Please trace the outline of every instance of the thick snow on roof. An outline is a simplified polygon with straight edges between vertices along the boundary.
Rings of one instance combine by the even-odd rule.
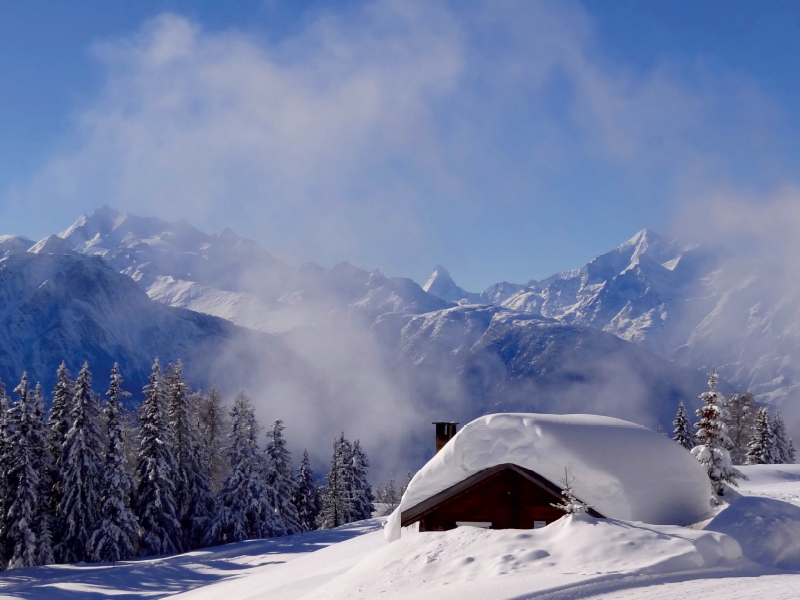
[[[387,539],[393,541],[400,537],[401,513],[476,473],[499,464],[512,463],[531,470],[559,485],[567,468],[577,495],[606,517],[657,524],[685,525],[710,517],[712,492],[705,470],[684,448],[652,430],[623,420],[593,415],[549,415],[518,413],[502,413],[481,417],[468,424],[414,476],[396,511],[390,516],[385,529]]]

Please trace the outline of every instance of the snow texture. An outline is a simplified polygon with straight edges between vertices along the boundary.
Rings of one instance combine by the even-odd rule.
[[[468,424],[433,458],[415,475],[399,506],[389,518],[385,531],[388,541],[400,538],[402,512],[478,472],[499,464],[512,463],[534,471],[555,484],[563,477],[565,466],[574,480],[576,495],[606,517],[658,524],[690,524],[710,516],[712,491],[705,471],[691,455],[672,441],[644,427],[622,420],[591,415],[546,415],[519,413],[503,413],[482,417]]]
[[[431,598],[442,599],[527,597],[529,593],[556,589],[578,578],[588,581],[607,580],[634,573],[645,576],[725,568],[730,569],[745,569],[751,564],[742,558],[742,548],[732,537],[718,533],[690,530],[673,526],[655,526],[609,519],[596,519],[586,515],[569,515],[539,530],[488,530],[464,526],[447,532],[433,532],[407,537],[376,552],[345,574],[306,597],[311,598]]]
[[[800,570],[800,507],[774,499],[741,496],[737,498],[705,527],[705,531],[714,531],[727,534],[739,541],[747,558],[767,566],[795,570]]]

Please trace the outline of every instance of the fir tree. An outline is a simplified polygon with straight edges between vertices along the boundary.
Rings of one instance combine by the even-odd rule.
[[[709,391],[699,395],[705,406],[697,410],[696,414],[702,418],[695,426],[698,430],[697,436],[698,444],[691,452],[706,469],[714,491],[718,495],[722,495],[724,491],[724,484],[737,485],[736,479],[747,479],[742,473],[733,467],[728,451],[725,446],[729,443],[722,420],[724,412],[721,406],[723,399],[721,394],[716,391],[716,385],[719,380],[715,369],[709,375]]]
[[[384,495],[383,502],[388,505],[391,510],[395,509],[399,503],[400,498],[397,491],[394,476],[391,472],[389,478],[384,488]]]
[[[748,445],[747,458],[747,464],[772,464],[774,461],[774,440],[772,428],[767,407],[758,409],[755,427]]]
[[[413,476],[410,470],[407,473],[406,478],[401,488],[400,493],[400,498],[401,500],[411,482],[413,478]]]
[[[189,388],[182,376],[182,364],[180,360],[176,365],[169,369],[165,377],[165,382],[169,415],[169,424],[172,432],[173,450],[176,465],[175,478],[175,499],[178,511],[177,515],[182,527],[184,547],[188,549],[199,547],[215,511],[215,498],[211,488],[210,470],[205,461],[205,454],[200,446],[194,415],[195,411],[190,403],[190,395]]]
[[[792,464],[795,460],[793,442],[787,435],[784,421],[781,416],[780,411],[778,411],[772,420],[771,425],[773,433],[774,445],[774,451],[773,462],[779,464]]]
[[[679,406],[676,418],[673,422],[674,427],[672,439],[689,451],[696,445],[696,441],[691,429],[690,420],[682,401]]]
[[[52,487],[49,494],[49,511],[52,516],[56,517],[63,492],[63,488],[61,479],[63,467],[63,448],[67,433],[71,427],[70,416],[74,394],[74,383],[71,378],[71,374],[63,361],[57,370],[57,382],[53,392],[53,401],[50,412],[47,448],[53,459],[51,477]],[[60,537],[55,531],[57,542]]]
[[[562,498],[561,502],[550,505],[562,511],[567,515],[584,514],[589,506],[577,498],[572,484],[575,478],[568,476],[567,468],[565,466],[565,475],[561,482],[562,491],[561,492]]]
[[[264,479],[268,500],[277,516],[275,529],[270,533],[271,537],[297,533],[301,531],[300,521],[297,510],[292,501],[292,496],[295,486],[290,456],[283,434],[284,427],[282,420],[275,420],[267,434],[267,441]]]
[[[702,419],[694,425],[698,430],[696,437],[699,445],[703,445],[715,448],[725,447],[729,441],[726,434],[723,419],[724,414],[722,405],[723,399],[722,395],[716,391],[716,385],[718,381],[718,376],[715,369],[709,375],[709,391],[702,393],[699,397],[705,405],[695,412]]]
[[[91,388],[92,379],[88,364],[85,363],[77,378],[69,417],[71,426],[65,438],[62,462],[62,472],[63,494],[59,508],[61,519],[61,539],[55,549],[60,562],[78,562],[86,559],[86,546],[99,520],[102,469],[101,450],[102,444],[99,426],[100,412],[96,397]]]
[[[10,461],[10,467],[8,476],[12,493],[7,517],[8,527],[7,541],[11,550],[8,569],[36,566],[36,523],[41,502],[40,493],[40,467],[37,463],[37,451],[34,445],[36,412],[34,396],[30,389],[27,373],[23,373],[22,380],[14,391],[20,398],[8,409]]]
[[[360,441],[356,440],[353,445],[351,462],[352,478],[351,500],[352,508],[351,521],[357,521],[371,518],[375,510],[374,503],[375,498],[367,477],[367,473],[369,466],[369,462],[360,445]]]
[[[295,488],[293,494],[293,503],[297,511],[300,524],[302,531],[307,531],[316,529],[316,519],[320,511],[320,502],[317,488],[315,485],[313,475],[307,450],[304,450],[303,456],[299,465],[296,478]]]
[[[8,426],[8,410],[10,406],[10,400],[7,396],[4,383],[0,380],[0,570],[5,570],[10,554],[8,546],[8,510],[14,493],[8,475],[12,461],[9,440],[11,433]]]
[[[52,490],[54,486],[54,475],[55,471],[52,456],[48,449],[48,429],[45,419],[45,408],[41,384],[37,383],[33,396],[35,417],[31,434],[31,442],[35,453],[37,468],[40,474],[40,483],[38,497],[37,518],[35,524],[36,540],[36,565],[46,565],[54,563],[52,530],[54,519],[50,512]]]
[[[172,450],[172,437],[168,422],[159,363],[156,358],[147,384],[144,389],[145,398],[140,408],[139,449],[136,470],[138,482],[135,495],[134,512],[140,524],[140,554],[147,556],[182,552],[182,532],[174,495],[175,489],[176,466]]]
[[[258,446],[259,427],[251,404],[245,393],[240,393],[234,400],[230,413],[232,425],[230,436],[230,445],[227,452],[231,471],[224,481],[219,496],[219,508],[206,537],[206,545],[234,542],[250,539],[265,537],[277,527],[276,516],[267,500],[262,474],[262,458]]]
[[[347,523],[353,511],[350,494],[352,487],[352,471],[349,464],[352,459],[352,450],[350,444],[344,437],[343,433],[334,440],[331,469],[327,476],[327,484],[322,497],[322,508],[317,520],[318,528],[323,529],[330,529]]]
[[[212,484],[216,490],[227,473],[228,466],[223,447],[229,430],[229,423],[227,423],[221,392],[213,385],[209,392],[200,398],[198,409],[198,421],[203,450],[210,469],[212,480]]]
[[[723,420],[726,427],[729,442],[727,446],[734,464],[745,464],[748,445],[755,422],[756,413],[755,400],[750,392],[729,394],[724,400],[724,409]]]
[[[134,552],[134,540],[138,527],[138,523],[129,506],[129,498],[132,487],[132,480],[126,469],[126,461],[123,424],[121,419],[122,409],[121,400],[131,395],[120,387],[123,381],[116,362],[112,369],[109,389],[106,393],[108,399],[104,412],[106,417],[107,443],[103,476],[103,489],[101,501],[101,521],[89,540],[87,551],[90,561],[114,562],[130,558]]]

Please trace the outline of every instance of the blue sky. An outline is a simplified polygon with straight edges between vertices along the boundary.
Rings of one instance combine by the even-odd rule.
[[[584,2],[181,2],[0,1],[0,216],[4,233],[20,233],[36,239],[65,227],[78,215],[106,203],[138,214],[187,219],[208,232],[231,226],[292,263],[311,260],[327,266],[341,260],[424,281],[435,263],[445,264],[461,286],[477,291],[499,280],[524,281],[580,265],[646,227],[692,239],[730,237],[730,229],[702,226],[732,208],[720,200],[733,198],[756,212],[781,198],[782,206],[793,205],[798,168],[800,5],[793,2],[588,1]]]

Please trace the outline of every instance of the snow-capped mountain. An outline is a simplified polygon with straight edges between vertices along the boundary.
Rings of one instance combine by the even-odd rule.
[[[389,455],[419,453],[419,461],[427,459],[427,423],[432,416],[464,421],[494,410],[585,411],[633,418],[652,426],[669,423],[679,400],[692,403],[705,386],[705,378],[575,319],[521,310],[506,304],[543,284],[498,284],[479,297],[467,294],[460,305],[430,292],[451,289],[453,299],[460,294],[445,269],[438,269],[427,291],[409,279],[389,277],[344,263],[327,269],[311,264],[295,267],[280,262],[262,247],[227,230],[207,235],[183,221],[173,222],[135,216],[104,207],[60,233],[37,242],[8,236],[0,240],[3,295],[7,295],[0,332],[7,340],[0,376],[13,383],[25,368],[48,387],[62,358],[75,370],[87,358],[99,378],[115,359],[120,361],[131,391],[138,393],[156,354],[164,361],[183,359],[191,384],[205,388],[213,382],[233,393],[244,387],[254,393],[267,418],[283,417],[304,445],[328,444],[320,435],[332,428],[360,429],[363,442],[395,448]],[[648,263],[639,251],[638,264]]]
[[[691,400],[705,385],[706,376],[700,372],[674,364],[607,333],[585,326],[571,325],[537,315],[489,305],[463,305],[452,308],[398,319],[395,315],[384,315],[377,320],[375,327],[382,328],[382,337],[398,348],[397,366],[409,370],[408,380],[415,382],[418,395],[424,397],[439,418],[446,418],[450,414],[464,414],[463,406],[470,406],[476,415],[494,412],[588,412],[628,418],[652,424],[671,422],[677,402]]]
[[[10,235],[2,235],[0,238],[0,258],[4,258],[11,254],[22,252],[26,252],[30,247],[34,245],[34,242],[22,236]]]
[[[281,333],[317,323],[321,313],[332,311],[353,311],[371,317],[393,311],[420,313],[450,306],[448,302],[427,294],[410,279],[385,277],[377,271],[370,273],[344,262],[327,270],[311,263],[295,268],[280,262],[259,245],[226,229],[216,234],[205,234],[183,221],[169,222],[154,218],[142,218],[103,207],[89,216],[83,215],[68,229],[37,244],[55,244],[50,239],[55,237],[67,244],[55,250],[100,256],[121,273],[129,275],[145,289],[150,297],[162,303],[222,317],[242,326],[272,333]]]
[[[778,266],[749,262],[721,248],[675,242],[648,230],[643,230],[617,248],[596,258],[583,267],[519,285],[504,283],[491,286],[481,294],[482,301],[506,308],[554,319],[562,323],[587,326],[605,331],[686,366],[707,370],[715,366],[737,389],[750,389],[763,401],[771,402],[791,412],[800,426],[800,414],[789,401],[800,392],[800,288]],[[451,294],[453,302],[475,296],[465,291],[461,298]],[[449,289],[460,289],[454,282]]]
[[[448,301],[455,302],[465,301],[469,303],[478,304],[484,303],[480,294],[469,293],[457,286],[447,270],[442,265],[437,265],[434,269],[433,273],[423,287],[423,290],[434,296]]]
[[[41,381],[48,392],[54,381],[56,368],[64,359],[75,374],[84,360],[89,361],[101,388],[114,362],[121,362],[128,389],[138,392],[146,382],[154,357],[160,357],[163,363],[182,359],[186,364],[187,373],[197,385],[207,389],[212,383],[232,389],[248,380],[266,364],[279,368],[291,359],[280,341],[263,334],[238,327],[222,319],[153,302],[131,278],[117,272],[98,257],[29,251],[12,254],[0,260],[0,340],[0,376],[6,384],[15,385],[24,369],[28,371],[33,381]]]
[[[582,268],[558,274],[539,282],[533,282],[500,303],[505,307],[543,315],[568,323],[586,325],[607,331],[623,339],[641,344],[663,354],[668,353],[674,343],[678,322],[686,312],[685,305],[699,280],[717,267],[725,256],[720,250],[676,243],[647,230],[643,230],[619,247],[594,259]]]

